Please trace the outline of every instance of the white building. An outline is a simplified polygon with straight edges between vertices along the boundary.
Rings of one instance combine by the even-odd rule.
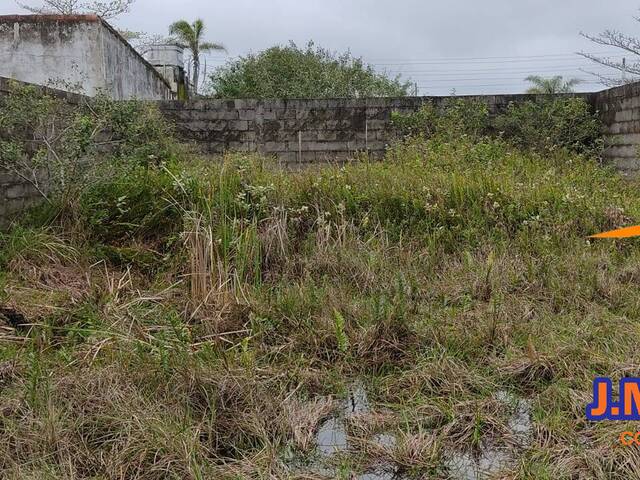
[[[132,47],[118,32],[102,19],[94,15],[14,15],[0,17],[0,76],[34,84],[42,85],[92,96],[102,92],[114,99],[121,100],[132,99],[159,100],[176,98],[178,90],[177,81],[173,85]]]

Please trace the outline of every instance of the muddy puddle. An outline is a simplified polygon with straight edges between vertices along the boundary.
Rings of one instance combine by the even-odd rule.
[[[516,464],[519,452],[531,444],[533,432],[531,417],[532,406],[530,401],[518,397],[508,392],[500,391],[494,397],[509,409],[510,415],[508,423],[510,441],[493,444],[485,444],[476,452],[458,452],[448,451],[443,454],[443,466],[442,477],[454,480],[479,480],[490,479],[511,468]],[[316,434],[316,451],[314,463],[307,468],[317,475],[327,478],[338,478],[339,473],[335,465],[339,464],[340,456],[348,453],[350,449],[347,425],[350,417],[370,412],[370,405],[366,391],[362,384],[355,383],[349,389],[347,398],[342,402],[341,409],[333,416],[321,423]],[[395,465],[382,463],[371,470],[351,478],[362,480],[406,480],[412,478],[401,474]],[[372,437],[372,441],[388,449],[396,446],[396,437],[390,434],[382,433]]]
[[[453,452],[446,454],[444,462],[448,470],[449,478],[457,480],[482,480],[489,479],[514,466],[517,461],[517,455],[519,450],[527,447],[531,444],[533,432],[533,425],[531,419],[532,406],[530,400],[519,398],[509,392],[501,391],[496,394],[495,398],[510,408],[512,412],[508,422],[509,432],[514,446],[485,444],[476,452]]]
[[[316,435],[316,439],[318,462],[313,468],[315,472],[328,478],[337,478],[337,470],[331,466],[331,461],[339,455],[348,451],[349,447],[346,423],[350,417],[370,412],[370,406],[367,393],[362,384],[356,383],[349,388],[348,395],[343,402],[341,411],[321,424]],[[359,480],[402,480],[403,477],[398,475],[396,467],[392,465],[380,465],[374,469],[354,477]],[[371,439],[379,445],[385,447],[393,447],[396,442],[395,436],[388,434],[378,434]]]

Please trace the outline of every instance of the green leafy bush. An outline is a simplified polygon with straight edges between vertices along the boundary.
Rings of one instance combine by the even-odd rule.
[[[100,181],[95,177],[96,169],[92,167],[105,161],[115,161],[140,165],[157,164],[172,158],[177,148],[170,129],[155,106],[149,103],[137,101],[113,101],[105,97],[89,99],[78,105],[73,105],[38,88],[16,84],[10,94],[0,99],[0,168],[13,173],[33,184],[44,197],[50,200],[55,197],[63,207],[76,198],[78,193],[87,182]],[[101,169],[102,173],[112,173],[111,169]]]
[[[219,68],[210,77],[210,89],[212,94],[220,98],[331,98],[398,96],[404,96],[408,94],[409,84],[400,82],[398,78],[392,79],[375,71],[373,67],[365,65],[361,59],[352,57],[350,53],[339,55],[318,47],[311,42],[304,48],[300,48],[293,43],[287,46],[276,46],[255,54],[248,55]]]
[[[524,149],[547,151],[557,148],[565,148],[575,152],[597,154],[602,145],[601,123],[584,99],[571,97],[562,97],[519,103],[511,103],[505,112],[491,117],[484,102],[455,99],[440,106],[428,103],[416,112],[406,114],[396,112],[392,114],[392,123],[399,135],[405,137],[413,137],[420,136],[428,138],[435,136],[450,140],[462,135],[481,136],[502,136],[511,143]]]
[[[401,135],[410,137],[419,136],[430,137],[436,135],[441,137],[454,138],[464,135],[479,136],[487,133],[489,125],[489,114],[487,105],[479,101],[469,101],[461,99],[453,99],[442,105],[438,106],[431,103],[424,104],[418,111],[405,114],[397,112],[392,113],[392,124]]]
[[[101,181],[87,185],[81,192],[78,199],[78,206],[75,215],[83,230],[91,239],[108,244],[120,244],[127,241],[148,240],[168,236],[181,226],[180,213],[175,204],[176,188],[172,175],[163,167],[135,165],[125,169],[121,167],[117,174],[104,177]]]
[[[600,122],[584,99],[573,97],[559,97],[561,98],[545,99],[536,102],[532,101],[510,104],[506,112],[495,119],[494,128],[503,133],[504,137],[520,147],[538,150],[547,150],[555,148],[567,148],[573,151],[581,153],[597,152],[602,144],[602,128]]]

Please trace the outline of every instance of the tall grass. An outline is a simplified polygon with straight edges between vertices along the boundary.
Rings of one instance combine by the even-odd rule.
[[[594,375],[635,375],[640,250],[636,242],[593,242],[588,235],[640,221],[638,183],[626,181],[591,158],[560,150],[542,153],[521,151],[498,139],[436,137],[397,144],[383,161],[284,173],[262,158],[230,154],[220,164],[203,159],[148,166],[99,184],[88,185],[58,225],[17,227],[2,236],[0,342],[0,473],[7,478],[307,478],[313,474],[314,436],[323,420],[340,409],[338,400],[356,378],[368,389],[372,410],[347,420],[350,449],[332,465],[345,476],[370,470],[383,460],[409,475],[445,478],[451,473],[446,457],[457,450],[479,453],[493,444],[509,449],[515,457],[500,473],[509,478],[622,478],[638,465],[636,458],[610,449],[619,431],[609,425],[588,424],[582,417]],[[529,444],[523,447],[509,434],[512,407],[499,400],[505,391],[530,402],[534,427]],[[395,445],[377,446],[374,437],[385,432],[396,437]],[[8,316],[22,314],[26,325],[12,325]]]

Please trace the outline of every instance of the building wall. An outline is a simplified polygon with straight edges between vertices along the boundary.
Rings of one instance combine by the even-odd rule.
[[[169,86],[158,72],[149,64],[111,27],[96,16],[86,15],[20,15],[16,16],[0,16],[0,76],[93,96],[103,91],[114,99],[125,99],[136,98],[157,100],[173,98]]]
[[[55,20],[41,19],[35,16],[17,16],[15,17],[0,17],[0,76],[40,85],[56,86],[66,90],[77,90],[89,95],[95,95],[98,89],[104,86],[102,81],[103,73],[97,27],[97,22],[80,21],[78,17],[59,17]]]
[[[160,109],[176,126],[180,138],[195,143],[206,153],[219,154],[228,151],[247,151],[276,156],[282,163],[291,164],[346,160],[358,152],[368,152],[374,158],[381,158],[387,146],[394,138],[391,122],[392,111],[409,112],[418,110],[424,103],[430,102],[438,106],[450,101],[452,97],[407,97],[403,98],[293,100],[198,100],[183,102],[159,102]],[[455,97],[475,100],[487,103],[490,113],[495,114],[505,110],[509,103],[537,99],[536,95],[492,95],[486,96]],[[593,94],[580,95],[592,103]]]
[[[103,64],[103,70],[106,88],[112,98],[121,99],[129,99],[134,98],[146,100],[157,100],[174,98],[170,85],[154,67],[150,64],[114,30],[106,23],[100,22],[99,27]]]

